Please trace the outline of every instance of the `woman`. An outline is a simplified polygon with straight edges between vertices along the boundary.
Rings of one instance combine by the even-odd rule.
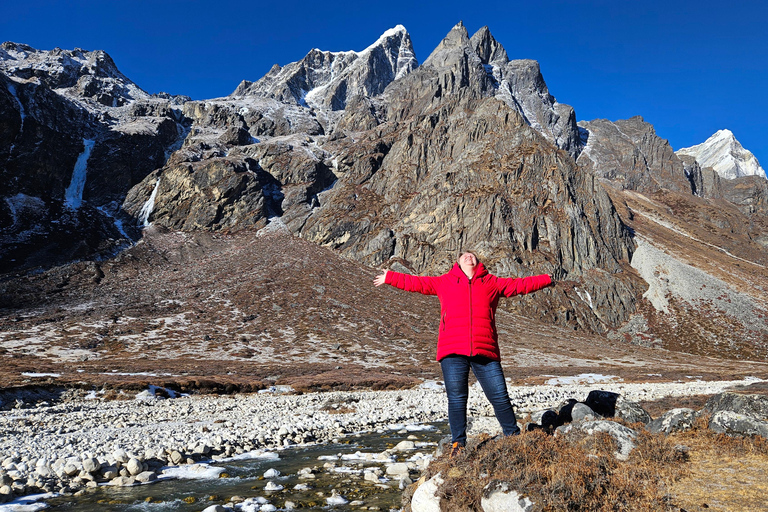
[[[501,364],[495,320],[495,314],[499,298],[529,293],[553,284],[553,278],[546,274],[523,278],[500,278],[488,273],[473,251],[460,253],[459,259],[448,273],[438,276],[416,276],[385,270],[374,278],[375,287],[387,284],[406,291],[438,296],[441,306],[441,316],[437,349],[437,359],[441,365],[448,401],[448,414],[452,437],[452,447],[451,456],[455,456],[466,444],[466,411],[468,396],[468,376],[471,368],[493,408],[504,435],[515,435],[521,433],[509,398]],[[558,269],[558,274],[565,272]]]

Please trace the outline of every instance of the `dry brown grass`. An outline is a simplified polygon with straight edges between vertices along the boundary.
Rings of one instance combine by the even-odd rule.
[[[666,510],[669,506],[667,492],[668,484],[684,472],[685,455],[667,438],[643,433],[638,436],[638,445],[627,462],[618,461],[614,456],[616,444],[609,435],[584,436],[570,441],[561,436],[554,437],[537,431],[518,436],[489,441],[476,448],[470,447],[456,459],[440,458],[430,468],[430,474],[440,472],[446,480],[440,491],[449,504],[447,510],[480,510],[483,487],[495,480],[506,481],[530,498],[540,511],[564,511],[568,510],[611,511]]]
[[[653,434],[636,424],[637,446],[625,463],[612,456],[617,446],[610,435],[550,436],[538,430],[514,437],[470,443],[466,451],[454,459],[443,456],[435,460],[429,468],[427,478],[439,472],[446,481],[440,489],[444,511],[479,511],[483,490],[492,481],[505,481],[534,502],[536,511],[664,511],[689,512],[710,510],[733,511],[751,511],[768,510],[768,481],[764,478],[768,471],[768,440],[761,437],[733,437],[715,433],[707,428],[708,418],[702,415],[690,431],[671,435]]]
[[[671,441],[686,445],[690,450],[690,461],[687,473],[671,484],[669,491],[678,510],[690,512],[699,511],[768,511],[768,482],[765,477],[768,472],[768,440],[760,436],[748,437],[733,437],[712,432],[705,427],[709,419],[704,415],[697,422],[692,431],[669,436]]]

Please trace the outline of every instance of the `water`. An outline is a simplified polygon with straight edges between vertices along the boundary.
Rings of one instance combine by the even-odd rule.
[[[193,480],[167,480],[152,484],[125,488],[108,486],[101,486],[78,497],[67,496],[47,500],[51,511],[145,511],[149,512],[182,511],[200,511],[211,505],[227,503],[235,495],[245,499],[261,497],[279,509],[284,508],[286,501],[291,501],[303,510],[359,510],[364,507],[373,510],[387,511],[400,508],[401,492],[398,478],[392,477],[386,482],[375,483],[363,479],[362,469],[376,467],[386,470],[382,461],[318,460],[318,457],[332,457],[359,452],[378,454],[413,435],[417,444],[416,450],[396,454],[397,462],[402,462],[420,452],[425,455],[432,454],[439,440],[448,430],[446,423],[438,423],[432,430],[411,432],[399,431],[363,434],[346,438],[339,443],[287,449],[279,452],[280,460],[253,459],[222,462],[214,461],[209,464],[224,469],[223,477]],[[317,468],[316,479],[299,479],[298,471],[306,467]],[[344,505],[329,506],[326,499],[335,494],[343,496],[348,503]],[[270,482],[284,486],[282,491],[266,491],[265,486]],[[280,471],[281,477],[263,478],[264,473],[269,469]],[[332,472],[322,466],[329,462],[347,472]],[[306,484],[309,488],[305,490],[295,490],[296,484]],[[259,510],[259,504],[253,504],[242,510]]]
[[[83,193],[86,180],[87,166],[88,159],[95,144],[94,140],[83,139],[84,148],[83,152],[79,155],[74,167],[70,184],[65,191],[65,205],[72,209],[76,210],[81,206]]]

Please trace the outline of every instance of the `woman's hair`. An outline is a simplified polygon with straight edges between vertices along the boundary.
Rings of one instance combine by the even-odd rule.
[[[473,250],[460,250],[458,254],[456,259],[459,260],[463,254],[468,253],[474,255],[478,263],[481,261],[477,253]]]

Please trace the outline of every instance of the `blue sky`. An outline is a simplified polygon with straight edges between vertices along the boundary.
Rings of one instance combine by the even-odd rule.
[[[420,63],[458,21],[462,20],[471,34],[486,24],[511,57],[538,60],[551,93],[561,102],[574,106],[578,120],[601,118],[615,120],[641,115],[676,149],[702,142],[720,128],[728,128],[761,162],[764,168],[768,165],[768,3],[754,0],[725,2],[700,1],[547,1],[423,2],[415,4],[398,0],[383,2],[274,2],[128,1],[117,2],[71,1],[5,2],[0,9],[0,39],[28,44],[39,49],[66,48],[102,49],[109,53],[123,73],[151,94],[162,91],[201,99],[228,95],[242,79],[257,80],[275,63],[283,65],[300,59],[312,48],[335,51],[364,49],[389,28],[402,23],[409,31]]]

